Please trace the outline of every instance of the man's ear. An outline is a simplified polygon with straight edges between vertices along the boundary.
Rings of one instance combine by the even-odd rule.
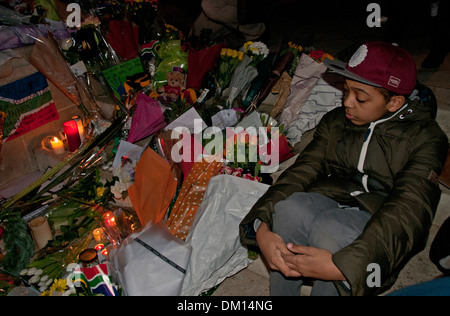
[[[404,96],[400,95],[396,95],[391,97],[387,105],[387,108],[389,112],[395,112],[401,108],[404,104],[406,100]]]

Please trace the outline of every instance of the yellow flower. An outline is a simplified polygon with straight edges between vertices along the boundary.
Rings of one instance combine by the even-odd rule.
[[[51,291],[49,290],[47,291],[45,291],[41,293],[41,296],[51,296]]]
[[[67,284],[67,280],[65,279],[56,279],[53,283],[51,287],[50,286],[50,291],[54,291],[65,292],[68,288]]]
[[[244,49],[246,53],[247,51],[249,46],[253,44],[253,41],[249,41],[244,44]]]
[[[103,196],[105,189],[104,187],[97,187],[96,191],[97,197],[99,197]]]
[[[242,61],[244,57],[244,53],[243,52],[239,52],[239,54],[238,58],[241,62]]]

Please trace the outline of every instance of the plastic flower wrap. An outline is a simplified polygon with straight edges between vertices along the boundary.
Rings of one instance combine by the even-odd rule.
[[[228,108],[231,108],[234,100],[240,93],[243,93],[243,99],[245,99],[247,91],[250,85],[254,79],[258,76],[258,72],[257,68],[261,61],[268,56],[269,52],[268,48],[264,43],[260,42],[252,42],[250,41],[245,43],[243,47],[244,55],[243,59],[236,68],[231,79],[230,83],[229,94],[228,98],[226,102]]]
[[[220,96],[223,90],[227,87],[230,82],[233,73],[240,61],[242,61],[244,57],[244,53],[239,51],[226,48],[222,48],[220,55],[219,64],[215,79],[217,87],[216,94]]]

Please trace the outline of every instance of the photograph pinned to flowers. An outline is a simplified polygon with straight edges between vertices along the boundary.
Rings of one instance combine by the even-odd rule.
[[[134,181],[135,175],[135,168],[146,146],[139,146],[122,139],[119,144],[112,165],[109,169],[111,171],[113,178],[113,184],[110,188],[113,197],[114,203],[118,206],[131,208],[132,204],[127,191],[128,189]]]

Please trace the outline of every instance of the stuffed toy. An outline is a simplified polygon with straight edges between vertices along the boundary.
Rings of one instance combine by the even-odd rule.
[[[164,104],[167,104],[176,100],[180,96],[183,89],[185,78],[185,74],[179,71],[171,71],[173,72],[168,72],[166,76],[167,80],[167,84],[160,90],[161,94],[158,99]]]

